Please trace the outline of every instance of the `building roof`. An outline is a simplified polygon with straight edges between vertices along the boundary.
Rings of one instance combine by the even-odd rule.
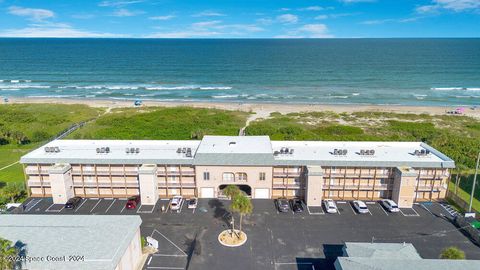
[[[353,142],[331,141],[270,141],[269,136],[205,136],[202,141],[187,140],[183,141],[107,140],[57,140],[50,143],[29,153],[21,158],[21,163],[85,163],[108,164],[180,164],[203,165],[235,165],[270,166],[281,165],[304,166],[309,165],[332,166],[397,167],[409,166],[414,167],[447,168],[453,168],[455,165],[453,160],[425,143],[417,142]],[[179,148],[190,148],[192,155],[188,156],[184,153],[176,153]],[[96,153],[97,148],[109,147],[110,153]],[[58,147],[59,152],[46,152],[45,147]],[[361,155],[362,150],[374,150],[374,155]],[[341,150],[346,150],[344,155],[334,155],[334,149]],[[429,155],[414,155],[415,151],[429,151]],[[127,153],[126,148],[139,149],[139,153]],[[287,148],[288,154],[284,153]]]
[[[335,270],[403,270],[407,269],[424,270],[435,270],[439,269],[460,270],[473,270],[480,269],[480,260],[454,260],[432,259],[422,259],[412,244],[408,243],[361,243],[347,242],[344,246],[344,257],[338,257],[335,263]]]
[[[274,161],[271,142],[268,136],[205,136],[200,144],[195,156],[194,164],[197,165],[272,165]]]
[[[392,258],[417,259],[421,259],[420,255],[419,255],[414,246],[410,243],[374,243],[352,242],[346,242],[344,246],[344,253],[349,257],[351,257],[381,258],[382,259],[387,258],[394,259]]]
[[[60,262],[48,261],[32,262],[21,265],[26,269],[115,269],[120,260],[136,233],[141,223],[141,218],[137,216],[89,215],[3,215],[0,221],[0,237],[10,240],[13,244],[24,245],[26,249],[26,257],[41,257],[45,258],[48,256],[59,257],[73,255],[78,256],[85,256],[84,262]]]
[[[88,140],[55,140],[29,153],[21,158],[21,163],[79,163],[102,164],[192,164],[194,155],[201,141],[187,140]],[[184,153],[177,153],[178,148],[190,148],[193,156],[189,157]],[[46,152],[45,147],[58,147],[59,152]],[[109,148],[109,153],[97,153],[97,148]],[[126,149],[134,149],[135,153],[127,153]],[[139,151],[136,153],[137,147]]]

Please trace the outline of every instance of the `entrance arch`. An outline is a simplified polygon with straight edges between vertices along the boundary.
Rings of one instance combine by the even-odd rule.
[[[236,186],[248,196],[251,197],[252,195],[252,189],[249,185],[243,184],[223,184],[219,186],[219,197],[225,197],[222,192],[224,188],[225,188],[229,185],[234,185]]]

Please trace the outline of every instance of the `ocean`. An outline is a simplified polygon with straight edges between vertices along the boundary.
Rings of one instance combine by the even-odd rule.
[[[478,105],[480,101],[480,39],[298,39],[292,40],[270,39],[12,39],[2,38],[0,42],[0,97],[42,97],[101,99],[221,102],[250,103],[350,104],[378,104],[436,106]]]

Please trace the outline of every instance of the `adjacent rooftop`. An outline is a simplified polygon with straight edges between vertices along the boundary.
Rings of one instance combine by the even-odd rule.
[[[83,263],[77,262],[33,261],[21,266],[26,269],[115,269],[142,222],[140,216],[79,215],[3,215],[0,221],[0,236],[11,241],[15,245],[24,247],[26,257],[60,257],[72,255],[77,256],[86,256]]]

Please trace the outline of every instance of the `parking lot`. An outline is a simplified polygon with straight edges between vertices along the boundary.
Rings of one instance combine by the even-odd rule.
[[[411,209],[402,209],[397,213],[389,213],[377,202],[366,202],[370,211],[366,214],[357,214],[350,202],[337,200],[338,214],[327,214],[323,209],[310,207],[301,213],[281,213],[277,211],[273,200],[253,200],[254,210],[252,214],[244,218],[243,228],[249,237],[246,244],[237,248],[227,248],[220,245],[217,239],[218,234],[229,226],[229,201],[200,199],[196,210],[190,209],[184,203],[179,212],[168,210],[168,200],[160,200],[154,207],[140,206],[133,210],[125,209],[126,200],[105,198],[101,199],[84,199],[75,210],[64,209],[62,205],[54,205],[49,198],[32,198],[26,201],[24,214],[72,214],[76,215],[101,214],[113,215],[126,214],[139,214],[144,222],[141,227],[142,235],[154,237],[159,243],[159,251],[147,259],[144,269],[286,269],[333,269],[333,260],[341,254],[342,244],[347,241],[378,242],[409,242],[414,244],[423,258],[437,258],[444,247],[456,246],[465,251],[468,259],[480,259],[480,248],[472,244],[449,220],[450,214],[444,207],[437,203],[417,204]]]

